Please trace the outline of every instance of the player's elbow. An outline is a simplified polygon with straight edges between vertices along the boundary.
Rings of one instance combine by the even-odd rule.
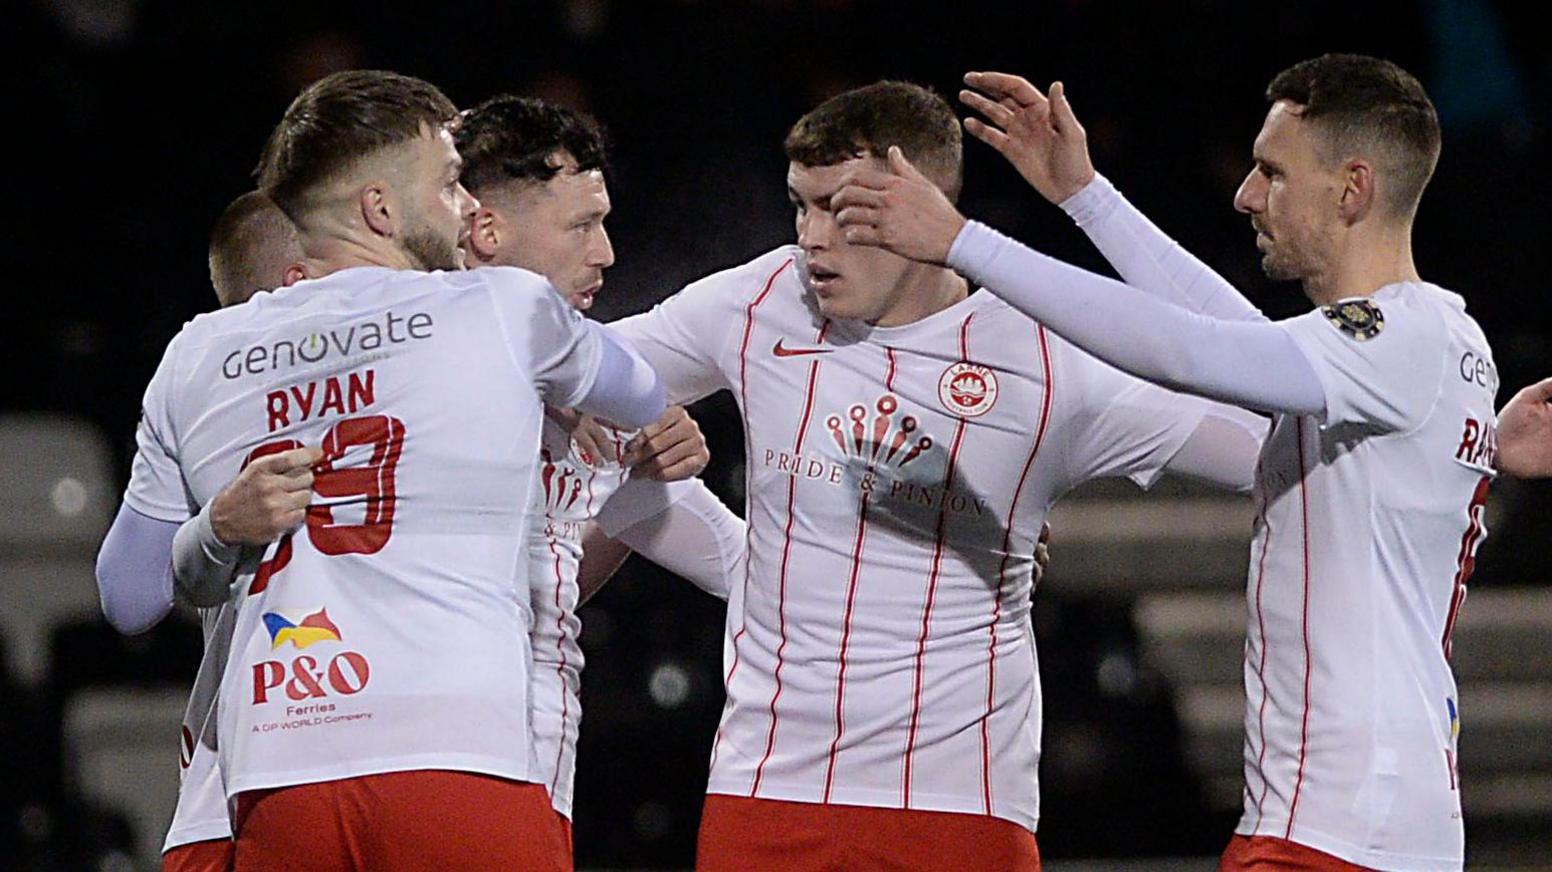
[[[135,575],[106,560],[99,554],[95,572],[103,615],[110,625],[118,632],[125,635],[137,635],[153,629],[171,609],[171,602],[147,602],[126,594],[137,581],[129,575]]]

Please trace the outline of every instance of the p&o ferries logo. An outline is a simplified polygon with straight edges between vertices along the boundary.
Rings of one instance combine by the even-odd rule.
[[[998,387],[996,375],[990,368],[965,361],[948,366],[940,378],[938,387],[939,399],[944,408],[952,414],[964,417],[978,417],[991,410],[997,399]]]
[[[287,699],[294,702],[335,696],[348,696],[361,692],[369,682],[371,671],[368,659],[358,651],[344,650],[329,656],[328,652],[300,654],[289,660],[265,660],[252,665],[252,705],[268,703],[272,691],[281,691]],[[263,613],[262,620],[270,639],[271,651],[278,651],[289,643],[294,649],[307,649],[324,642],[343,643],[343,634],[323,607],[297,620],[278,611]]]

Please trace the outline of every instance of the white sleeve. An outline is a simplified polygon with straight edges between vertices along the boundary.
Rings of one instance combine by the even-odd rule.
[[[609,323],[655,368],[666,389],[668,403],[682,406],[723,389],[736,387],[738,350],[745,318],[745,306],[760,292],[762,283],[776,280],[771,270],[781,271],[783,260],[765,256],[747,264],[694,282],[646,312]],[[795,263],[784,269],[796,269]]]
[[[1253,488],[1256,468],[1264,441],[1270,431],[1270,423],[1268,419],[1241,409],[1217,403],[1210,403],[1196,428],[1168,463],[1165,469],[1169,474],[1188,478],[1231,491],[1247,493]]]
[[[1264,314],[1217,273],[1169,237],[1134,206],[1104,176],[1097,175],[1088,185],[1059,205],[1080,226],[1110,264],[1128,284],[1161,297],[1194,312],[1228,320],[1268,321]]]
[[[1320,379],[1286,328],[1277,323],[1221,319],[1197,314],[1126,285],[1042,255],[978,222],[967,222],[949,252],[948,265],[1085,351],[1118,368],[1159,385],[1259,411],[1315,416],[1325,408]]]
[[[191,603],[200,607],[220,606],[227,598],[243,548],[222,543],[214,533],[211,515],[213,500],[204,505],[199,512],[179,527],[173,540],[171,560],[173,579],[177,590]]]
[[[191,515],[190,500],[178,462],[175,430],[169,405],[174,386],[179,337],[175,337],[169,345],[144,394],[141,415],[136,432],[137,450],[132,462],[131,476],[123,502],[143,516],[159,520],[181,523]]]
[[[1152,486],[1197,427],[1209,403],[1194,397],[1183,396],[1130,376],[1070,347],[1064,357],[1062,368],[1053,375],[1053,392],[1065,391],[1078,398],[1073,419],[1075,427],[1072,438],[1062,439],[1075,483],[1098,478],[1126,477],[1144,489]]]
[[[1280,323],[1307,357],[1319,379],[1324,397],[1324,426],[1350,423],[1367,425],[1384,432],[1405,432],[1416,428],[1426,420],[1439,395],[1448,355],[1448,333],[1442,317],[1429,309],[1399,301],[1361,298],[1339,302]]]
[[[173,586],[171,555],[178,526],[175,522],[146,517],[125,503],[120,509],[104,539],[97,557],[95,572],[102,609],[107,620],[119,632],[129,635],[141,633],[156,625],[171,611],[173,604]]]
[[[746,525],[696,478],[673,483],[670,489],[681,492],[659,511],[621,529],[609,529],[601,512],[598,520],[605,533],[655,563],[688,580],[703,590],[723,600],[728,598],[732,579],[742,567],[746,546]]]

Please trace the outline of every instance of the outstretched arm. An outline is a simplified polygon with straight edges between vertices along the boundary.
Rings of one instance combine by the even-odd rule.
[[[992,72],[971,72],[964,77],[969,88],[960,93],[960,100],[986,118],[966,118],[966,130],[1004,156],[1037,191],[1070,215],[1128,284],[1162,297],[1189,310],[1230,320],[1265,320],[1265,316],[1225,280],[1163,232],[1119,193],[1107,179],[1096,174],[1090,158],[1085,131],[1075,116],[1061,82],[1051,84],[1048,96],[1022,77]]]
[[[907,161],[898,148],[889,149],[889,172],[863,168],[852,172],[831,203],[850,243],[879,247],[921,262],[948,265],[1101,360],[1156,384],[1258,411],[1317,416],[1325,411],[1324,389],[1313,367],[1288,332],[1275,323],[1221,319],[1197,314],[1131,287],[1045,256],[977,222],[967,222],[936,186]]]

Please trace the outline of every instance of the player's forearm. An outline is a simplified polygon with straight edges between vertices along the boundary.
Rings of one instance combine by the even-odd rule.
[[[582,541],[583,555],[578,568],[579,607],[584,604],[606,584],[620,568],[631,553],[631,547],[611,538],[600,529],[596,523],[590,523],[585,528]]]
[[[1122,195],[1105,177],[1097,175],[1086,187],[1060,204],[1128,284],[1198,313],[1228,320],[1268,320],[1260,311],[1222,277],[1163,232]]]
[[[965,225],[949,252],[948,265],[1092,355],[1124,371],[1169,388],[1260,411],[1310,415],[1324,412],[1324,392],[1314,369],[1285,330],[1271,322],[1229,321],[1197,314],[1129,286],[1043,255],[973,220]]]
[[[1196,428],[1165,467],[1168,473],[1188,478],[1227,490],[1244,493],[1252,490],[1256,466],[1264,440],[1269,431],[1269,423],[1267,419],[1244,410],[1223,404],[1214,404],[1209,407]]]
[[[619,531],[616,538],[636,552],[720,599],[726,600],[729,594],[730,578],[742,561],[746,544],[746,525],[726,505],[697,480],[684,496],[676,500],[663,511]]]
[[[121,505],[119,512],[105,537],[97,558],[95,573],[104,616],[114,628],[123,634],[138,634],[155,626],[172,610],[174,595],[170,555],[178,524],[143,516],[126,505]]]
[[[585,397],[576,404],[576,408],[630,429],[641,428],[658,420],[666,410],[665,391],[654,370],[628,343],[601,325],[593,324],[590,329],[596,330],[601,340],[601,354],[596,378]]]
[[[192,604],[202,607],[216,606],[226,601],[241,551],[241,547],[224,544],[215,534],[211,519],[211,504],[207,503],[201,512],[179,527],[173,542],[172,562],[173,578],[177,591]]]

